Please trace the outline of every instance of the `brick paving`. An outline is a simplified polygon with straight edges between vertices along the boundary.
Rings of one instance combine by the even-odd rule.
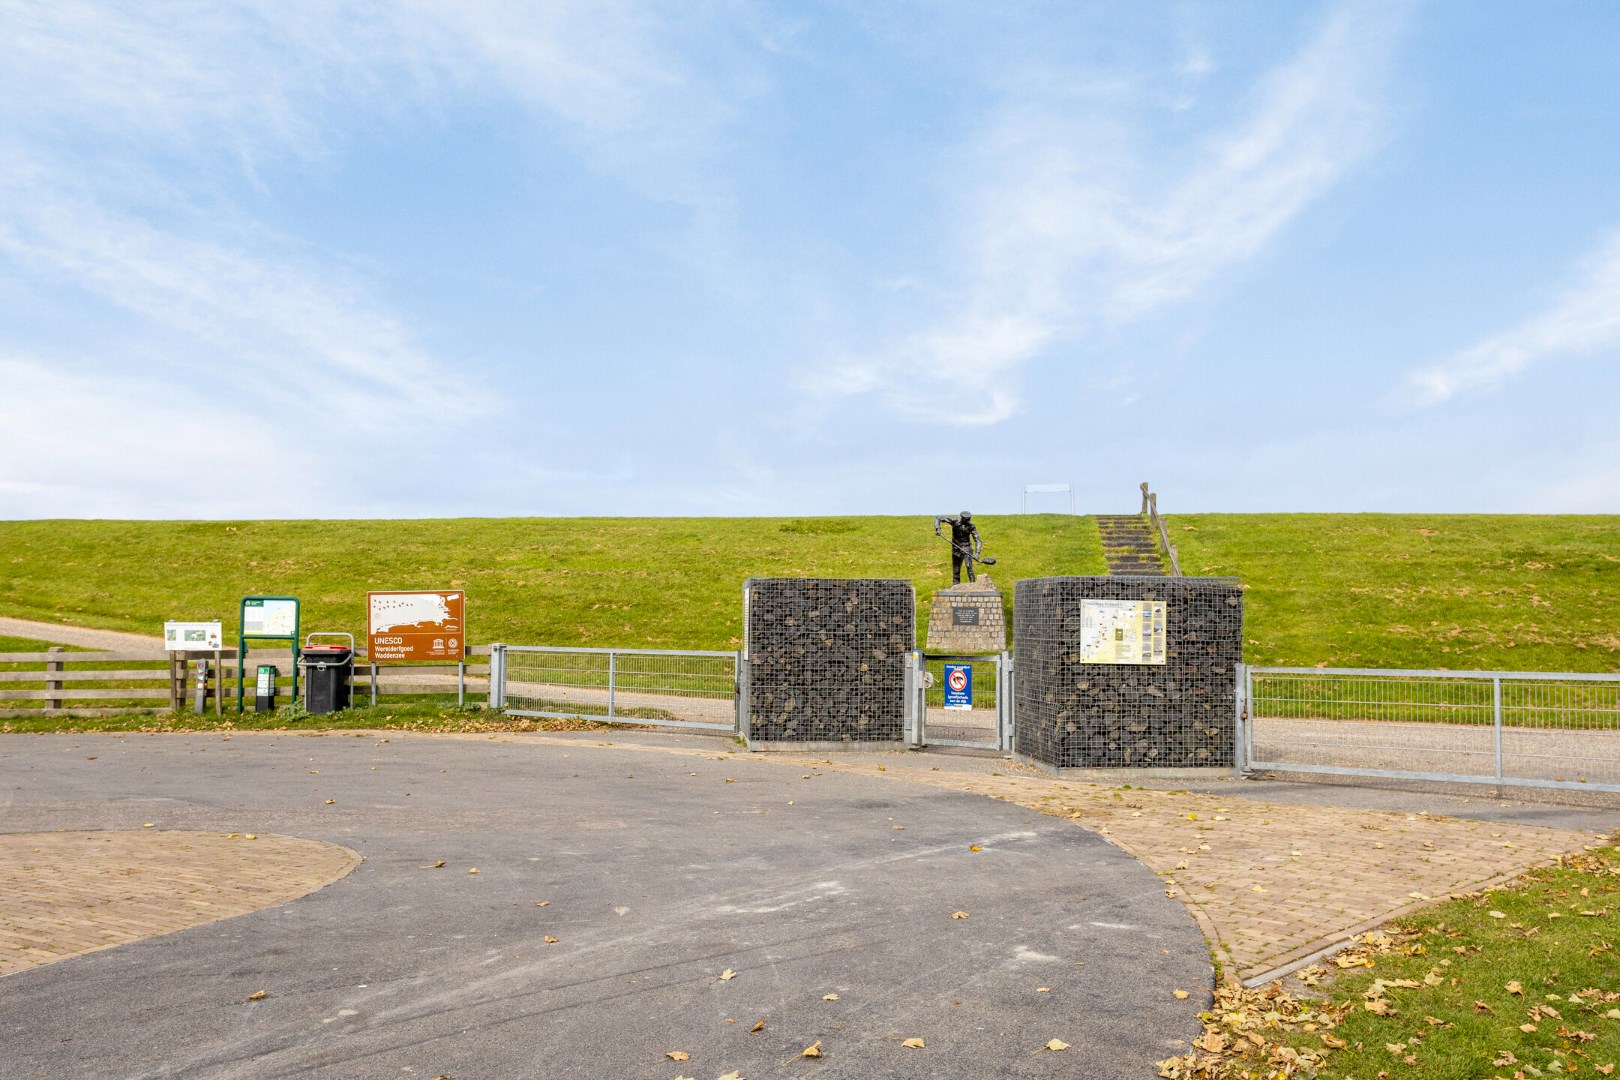
[[[301,897],[343,877],[361,861],[357,853],[333,844],[282,836],[176,831],[142,830],[0,834],[0,976],[54,961],[255,911]]]

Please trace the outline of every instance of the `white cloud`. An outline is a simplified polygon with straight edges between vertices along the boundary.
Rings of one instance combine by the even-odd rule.
[[[1411,372],[1405,384],[1415,405],[1437,405],[1465,392],[1491,390],[1543,360],[1580,354],[1620,344],[1620,231],[1615,231],[1582,262],[1580,278],[1549,305],[1546,310],[1501,333],[1477,343],[1439,363]]]
[[[966,423],[993,423],[1014,414],[1018,402],[1006,382],[1022,365],[1087,331],[1141,319],[1206,287],[1222,270],[1253,256],[1369,153],[1379,139],[1379,88],[1405,5],[1356,6],[1340,8],[1298,54],[1260,81],[1248,120],[1200,145],[1186,174],[1161,182],[1157,151],[1140,150],[1141,133],[1119,127],[1112,115],[1129,111],[1111,99],[1078,116],[1075,100],[1018,100],[1001,107],[975,144],[975,194],[966,195],[968,278],[949,307],[889,344],[830,364],[828,373],[806,381],[838,393],[880,392],[902,413]],[[979,409],[947,412],[909,395],[908,386],[929,375],[965,388]]]

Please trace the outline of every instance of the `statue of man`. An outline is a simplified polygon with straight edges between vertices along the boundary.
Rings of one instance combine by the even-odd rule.
[[[936,536],[942,536],[941,525],[948,522],[951,527],[953,585],[961,583],[962,571],[965,563],[969,582],[977,581],[973,566],[975,560],[980,560],[982,544],[977,528],[972,522],[972,512],[965,510],[956,516],[936,516],[935,523]]]

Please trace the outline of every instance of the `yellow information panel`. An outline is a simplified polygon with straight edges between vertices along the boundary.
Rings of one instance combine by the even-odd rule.
[[[1161,601],[1102,599],[1082,599],[1081,661],[1087,663],[1112,664],[1165,664],[1166,651],[1166,603]]]

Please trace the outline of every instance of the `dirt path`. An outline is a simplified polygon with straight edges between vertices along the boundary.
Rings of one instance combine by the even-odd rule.
[[[0,635],[33,639],[53,644],[77,646],[82,648],[125,651],[163,648],[163,638],[158,635],[144,635],[125,632],[82,628],[44,622],[6,617],[0,617]]]

